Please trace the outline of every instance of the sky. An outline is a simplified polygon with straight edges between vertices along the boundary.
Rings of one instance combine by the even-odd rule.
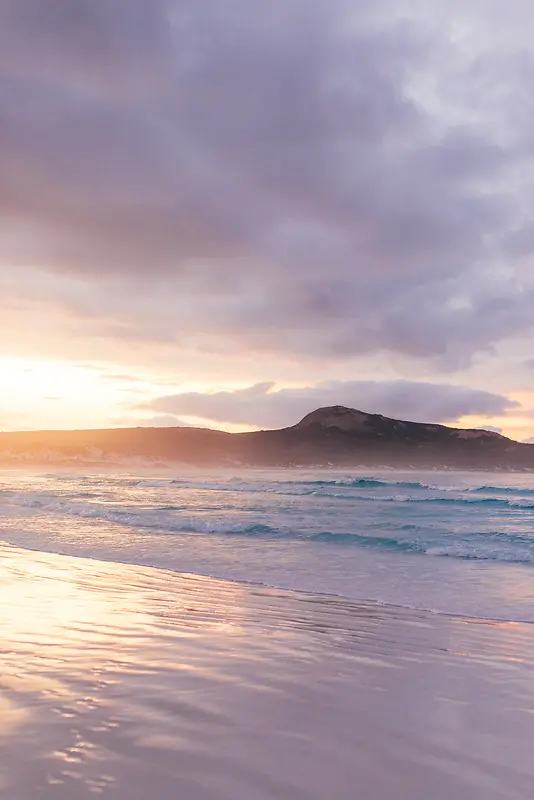
[[[198,424],[234,431],[290,425],[317,406],[339,404],[407,419],[496,429],[520,441],[534,437],[534,94],[533,5],[523,0],[270,0],[2,0],[0,14],[0,430]]]

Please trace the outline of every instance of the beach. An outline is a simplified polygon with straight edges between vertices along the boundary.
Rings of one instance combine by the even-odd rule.
[[[533,627],[529,624],[454,617],[332,597],[256,587],[143,567],[28,551],[5,545],[0,548],[0,636],[3,664],[0,679],[0,796],[14,800],[108,797],[123,800],[167,799],[294,800],[321,798],[451,798],[524,800],[531,796],[534,778],[531,744],[534,736]]]
[[[534,800],[534,222],[534,181],[533,3],[310,0],[0,0],[0,800],[462,800]]]
[[[401,1],[397,0],[202,0],[0,0],[0,800],[523,800],[534,800],[534,311],[533,134],[534,3]]]

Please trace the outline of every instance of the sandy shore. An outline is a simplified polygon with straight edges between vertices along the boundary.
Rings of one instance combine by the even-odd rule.
[[[31,552],[0,547],[0,797],[15,800],[109,797],[119,800],[210,800],[415,799],[524,800],[533,796],[534,778],[534,626],[513,623],[494,623],[438,616],[328,598],[265,590],[162,571]]]

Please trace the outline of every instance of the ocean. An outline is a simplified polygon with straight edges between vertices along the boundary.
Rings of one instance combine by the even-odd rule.
[[[0,484],[0,799],[87,800],[97,796],[126,800],[174,800],[280,800],[458,798],[473,800],[531,800],[534,783],[532,744],[534,733],[534,476],[489,474],[302,471],[217,471],[97,472],[2,471]]]
[[[169,471],[130,473],[63,471],[46,474],[17,470],[0,472],[0,540],[28,549],[159,568],[246,583],[382,603],[395,606],[491,620],[534,622],[534,475],[438,472],[355,471],[351,472],[264,470],[201,471],[179,468]]]

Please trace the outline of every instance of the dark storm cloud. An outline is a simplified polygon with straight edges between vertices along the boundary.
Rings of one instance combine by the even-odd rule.
[[[467,415],[498,415],[517,405],[503,396],[459,386],[403,381],[354,381],[342,382],[336,381],[309,387],[274,390],[273,383],[260,383],[241,390],[216,392],[211,394],[192,392],[158,398],[140,407],[151,411],[174,415],[195,416],[221,423],[232,423],[264,427],[279,427],[293,424],[314,408],[341,404],[371,413],[380,413],[389,416],[423,422],[450,422]]]
[[[341,358],[383,350],[434,360],[445,367],[460,365],[501,339],[531,329],[534,289],[524,257],[530,238],[528,223],[518,217],[517,177],[532,155],[527,113],[517,115],[515,129],[509,125],[511,107],[530,107],[530,56],[475,55],[468,61],[454,42],[447,20],[434,25],[393,0],[346,2],[342,0],[274,0],[266,5],[235,0],[5,0],[0,6],[0,260],[18,268],[9,291],[65,305],[103,336],[189,343],[211,349],[244,349]],[[44,281],[32,269],[52,270],[62,280]]]

